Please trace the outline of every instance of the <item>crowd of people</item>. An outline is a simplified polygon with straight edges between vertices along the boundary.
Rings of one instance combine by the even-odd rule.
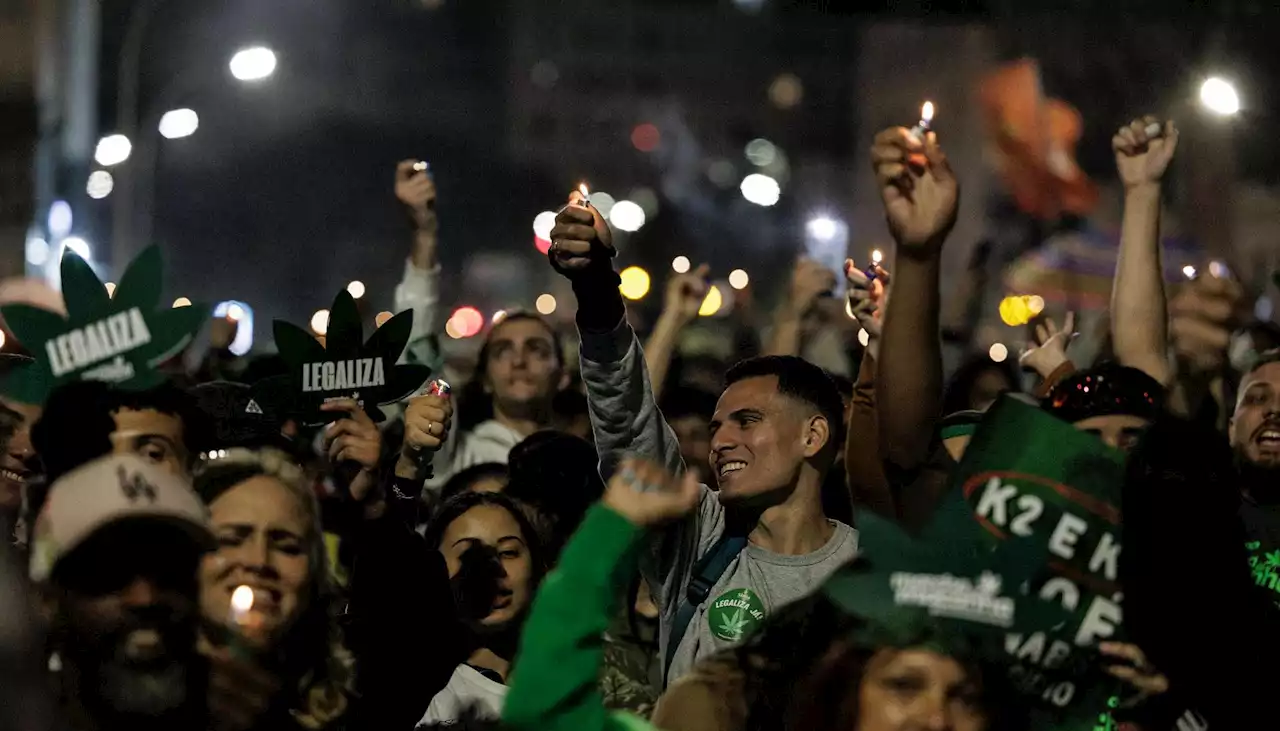
[[[1267,723],[1270,642],[1280,641],[1280,338],[1274,325],[1244,320],[1244,287],[1220,262],[1171,285],[1160,256],[1161,199],[1179,139],[1175,123],[1144,116],[1121,128],[1112,142],[1125,200],[1107,343],[1097,363],[1072,362],[1073,315],[1038,316],[1018,363],[1036,382],[981,353],[947,375],[940,332],[942,253],[957,217],[961,187],[935,132],[892,127],[876,135],[870,152],[894,249],[882,265],[847,261],[842,273],[800,260],[762,341],[736,363],[683,355],[680,346],[709,288],[705,266],[670,278],[660,314],[642,342],[621,293],[610,224],[579,191],[558,211],[547,260],[576,296],[576,335],[535,314],[511,311],[489,327],[470,375],[444,364],[439,339],[440,267],[435,181],[414,159],[397,166],[394,189],[412,228],[394,310],[411,315],[381,325],[361,351],[336,302],[327,334],[302,344],[276,330],[280,355],[233,357],[234,319],[216,320],[210,353],[194,368],[170,352],[137,369],[100,366],[126,349],[127,326],[111,324],[101,346],[34,343],[0,363],[0,503],[11,556],[5,566],[7,715],[23,728],[263,731],[278,729],[661,729],[665,731],[864,731],[1130,728],[1154,731],[1254,728]],[[36,321],[50,333],[94,329],[82,313],[108,310],[102,283],[63,276],[68,316],[19,305],[2,309],[20,342]],[[172,322],[147,318],[145,299],[127,274],[115,296],[155,338]],[[814,364],[819,337],[855,366],[842,375]],[[34,389],[32,372],[57,376]]]

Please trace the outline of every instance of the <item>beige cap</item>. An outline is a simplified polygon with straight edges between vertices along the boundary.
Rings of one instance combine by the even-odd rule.
[[[112,455],[92,461],[64,475],[53,484],[36,522],[31,548],[30,577],[37,582],[47,580],[58,562],[97,531],[118,521],[142,518],[168,522],[186,531],[199,547],[213,548],[214,540],[209,524],[208,510],[186,479],[174,475],[134,455]]]

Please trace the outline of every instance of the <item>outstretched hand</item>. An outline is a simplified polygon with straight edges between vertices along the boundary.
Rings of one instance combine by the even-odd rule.
[[[934,132],[927,133],[922,141],[901,126],[881,131],[876,137],[870,153],[890,231],[897,243],[899,254],[920,256],[937,254],[956,221],[959,197],[959,186]]]
[[[845,269],[847,284],[847,302],[848,310],[867,334],[867,341],[864,345],[872,358],[877,360],[884,308],[892,278],[889,272],[877,264],[872,264],[876,277],[872,279],[856,266],[851,258],[845,261]]]
[[[1064,326],[1060,331],[1054,320],[1046,317],[1042,322],[1036,324],[1034,330],[1035,338],[1033,343],[1029,343],[1019,358],[1021,366],[1034,370],[1042,379],[1047,379],[1059,366],[1068,361],[1066,349],[1075,336],[1075,313],[1067,312],[1065,319]]]
[[[623,462],[609,482],[602,503],[638,526],[647,528],[663,524],[684,516],[697,506],[701,493],[698,477],[692,470],[679,477],[671,475],[653,462],[629,458]]]

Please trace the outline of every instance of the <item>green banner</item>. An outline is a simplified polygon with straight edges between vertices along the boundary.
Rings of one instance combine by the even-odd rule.
[[[1034,728],[1091,729],[1105,717],[1109,698],[1118,683],[1102,672],[1096,643],[1110,639],[1121,640],[1122,596],[1118,580],[1121,545],[1120,498],[1125,456],[1097,439],[1025,403],[1006,396],[992,408],[977,429],[952,480],[952,486],[938,511],[969,510],[993,548],[1014,540],[1041,548],[1042,565],[1028,587],[1042,599],[1059,603],[1068,613],[1068,622],[1052,628],[1006,635],[1005,648],[1015,662],[1014,676],[1020,688],[1037,698],[1040,718]]]

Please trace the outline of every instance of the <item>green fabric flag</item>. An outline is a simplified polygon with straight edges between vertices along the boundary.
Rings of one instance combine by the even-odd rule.
[[[71,251],[64,252],[60,270],[67,317],[27,304],[4,305],[0,310],[19,341],[36,356],[35,362],[21,367],[3,382],[6,395],[26,403],[41,404],[53,388],[65,383],[82,380],[105,381],[125,390],[144,390],[158,385],[164,379],[157,369],[185,349],[208,316],[208,309],[197,305],[175,308],[162,305],[162,261],[158,247],[150,246],[129,264],[114,293],[110,293],[86,261]]]
[[[1070,613],[1065,626],[1008,634],[1004,645],[1015,663],[1013,674],[1019,688],[1036,698],[1039,717],[1032,728],[1089,729],[1107,719],[1108,700],[1119,684],[1104,672],[1095,646],[1102,640],[1121,640],[1122,596],[1118,582],[1120,547],[1120,491],[1123,481],[1124,455],[1095,438],[1021,401],[1005,396],[990,410],[975,433],[952,479],[952,486],[939,509],[941,517],[959,509],[972,515],[990,546],[1029,541],[1041,547],[1042,563],[1033,574],[1029,588],[1043,600],[1056,602]]]

